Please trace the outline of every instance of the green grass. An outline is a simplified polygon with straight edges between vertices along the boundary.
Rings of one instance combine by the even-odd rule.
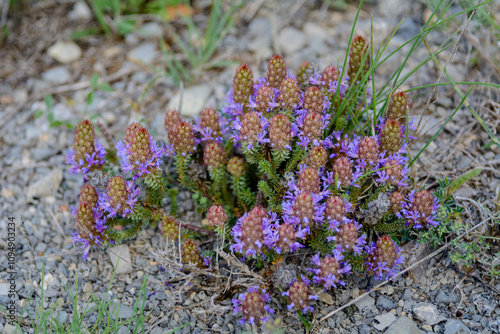
[[[152,310],[145,312],[146,300],[147,300],[146,289],[147,275],[145,275],[143,283],[133,307],[133,316],[123,321],[119,321],[117,315],[118,310],[114,303],[118,301],[114,298],[106,298],[111,290],[116,271],[114,270],[106,292],[102,293],[102,297],[97,297],[91,291],[91,300],[86,301],[87,306],[80,312],[77,303],[80,298],[78,294],[78,278],[75,274],[75,282],[73,288],[66,286],[65,288],[71,301],[72,311],[69,315],[72,319],[71,324],[67,321],[62,323],[58,320],[63,305],[56,305],[55,303],[46,309],[43,303],[48,301],[44,296],[43,284],[39,283],[39,288],[38,297],[35,298],[35,312],[25,317],[30,300],[27,300],[25,305],[15,326],[22,330],[27,328],[32,328],[36,334],[41,333],[49,333],[64,334],[71,333],[75,334],[84,333],[115,333],[122,327],[126,327],[133,333],[145,333],[147,320]],[[45,260],[40,275],[40,282],[43,282],[45,277]],[[95,314],[96,318],[95,324],[91,324],[85,318]],[[190,324],[186,323],[166,333],[172,333]],[[0,309],[6,314],[8,314],[4,306],[0,306]],[[87,307],[92,302],[96,306]],[[26,327],[26,321],[30,324]]]

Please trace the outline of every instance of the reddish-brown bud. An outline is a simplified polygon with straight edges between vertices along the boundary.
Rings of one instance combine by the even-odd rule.
[[[269,134],[271,146],[275,149],[279,151],[283,150],[289,145],[292,138],[291,124],[287,116],[282,114],[278,114],[273,117],[270,121]]]
[[[292,78],[288,78],[283,80],[281,84],[279,89],[280,93],[278,98],[282,105],[286,110],[293,110],[299,104],[300,100],[299,92],[300,90],[297,80]]]
[[[245,64],[238,66],[235,74],[233,82],[233,101],[245,105],[248,101],[250,96],[253,92],[253,73],[249,66]]]
[[[279,55],[275,55],[269,59],[266,77],[266,81],[269,86],[273,88],[279,88],[281,83],[285,78],[287,74],[287,69],[283,57]]]

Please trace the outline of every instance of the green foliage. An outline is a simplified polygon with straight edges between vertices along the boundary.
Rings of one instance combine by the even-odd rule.
[[[233,62],[222,60],[211,61],[211,60],[217,48],[234,24],[236,19],[236,11],[242,6],[243,2],[232,3],[229,8],[224,8],[222,0],[214,0],[211,9],[208,23],[204,31],[195,24],[191,17],[187,16],[183,17],[184,23],[186,27],[186,36],[182,36],[174,32],[173,38],[176,45],[187,62],[182,62],[171,49],[168,48],[165,42],[160,43],[166,67],[165,74],[169,76],[178,84],[183,81],[191,82],[203,71],[211,68],[227,66],[233,64]]]

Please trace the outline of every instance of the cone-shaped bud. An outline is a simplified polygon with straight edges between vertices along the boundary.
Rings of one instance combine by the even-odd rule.
[[[354,221],[349,221],[345,223],[339,225],[339,231],[336,236],[335,240],[336,244],[340,245],[342,249],[347,250],[352,250],[357,246],[359,234],[358,229]]]
[[[309,112],[305,117],[303,122],[302,131],[305,136],[311,141],[318,140],[322,137],[322,118],[319,112]]]
[[[207,218],[210,226],[219,227],[219,228],[223,228],[225,224],[228,220],[228,217],[223,207],[219,205],[218,205],[213,204],[209,209],[207,213]]]
[[[395,214],[399,213],[401,211],[402,207],[402,202],[404,201],[404,197],[401,193],[396,191],[396,192],[391,193],[390,198],[390,211]]]
[[[107,188],[107,194],[109,201],[109,205],[113,210],[115,212],[122,216],[123,216],[125,210],[130,210],[130,206],[127,201],[129,196],[129,194],[127,190],[127,186],[124,179],[120,176],[114,176],[110,181]]]
[[[203,109],[200,116],[199,123],[200,128],[204,129],[205,128],[209,128],[213,131],[212,133],[212,137],[217,138],[215,137],[220,137],[221,133],[220,122],[220,118],[219,114],[214,108],[210,107]]]
[[[292,138],[291,124],[287,116],[282,114],[278,114],[273,117],[270,122],[269,130],[269,134],[271,146],[275,149],[279,151],[283,150],[288,147]]]
[[[400,181],[401,180],[403,175],[402,174],[403,166],[396,160],[391,159],[386,161],[384,165],[384,167],[389,167],[383,171],[388,175],[388,181],[390,184],[397,185]]]
[[[309,309],[310,298],[310,294],[308,286],[304,282],[300,280],[295,280],[290,286],[288,294],[290,301],[290,305],[293,305],[293,309],[296,311],[303,311]]]
[[[326,165],[328,159],[328,155],[326,150],[324,146],[320,145],[321,146],[314,146],[308,151],[308,155],[306,161],[306,165],[311,168],[317,169]]]
[[[325,211],[325,215],[327,219],[336,220],[340,222],[342,222],[344,217],[346,217],[347,212],[345,203],[342,197],[341,197],[337,195],[333,195],[328,198],[326,204]]]
[[[192,152],[194,148],[195,144],[195,140],[193,128],[191,124],[184,121],[179,121],[175,126],[172,133],[172,138],[171,144],[173,144],[175,152],[178,154],[184,155]]]
[[[87,155],[91,156],[95,150],[95,134],[94,127],[89,120],[82,120],[78,125],[75,131],[73,146],[75,152],[74,159],[76,162],[83,161],[84,167],[88,166]]]
[[[249,66],[245,64],[238,66],[235,74],[233,82],[233,101],[245,105],[248,101],[250,96],[253,92],[253,73]]]
[[[386,268],[392,268],[394,265],[398,257],[396,245],[392,238],[390,236],[384,235],[377,240],[375,249],[372,253],[370,257],[372,262],[375,266],[379,263],[385,263]]]
[[[183,243],[181,247],[182,258],[182,262],[185,263],[192,264],[198,267],[202,267],[203,263],[198,246],[193,239],[186,239]]]
[[[372,165],[376,164],[379,160],[379,153],[378,144],[375,138],[371,137],[364,137],[360,142],[358,148],[358,154],[359,158],[364,160],[367,165]]]
[[[287,75],[287,69],[283,57],[279,55],[275,55],[269,60],[267,69],[266,80],[267,83],[270,87],[278,89],[281,83]]]
[[[79,195],[79,203],[86,202],[91,203],[89,204],[95,205],[96,202],[97,204],[98,197],[96,189],[91,185],[89,184],[84,184],[81,189]]]
[[[339,281],[341,272],[340,273],[341,266],[338,260],[333,256],[326,256],[320,261],[319,268],[319,274],[318,276],[324,279],[330,277],[332,281],[332,285],[336,285]]]
[[[323,112],[324,104],[324,95],[316,86],[312,86],[307,89],[307,90],[304,95],[303,108],[309,112],[309,113],[314,112],[320,114]]]
[[[236,177],[240,177],[244,175],[245,169],[245,163],[244,161],[241,157],[235,156],[229,160],[227,167],[228,173]]]
[[[318,171],[315,169],[310,167],[306,168],[300,172],[299,177],[298,184],[298,188],[302,191],[307,192],[311,192],[316,194],[320,192],[320,179]]]
[[[256,109],[260,112],[264,113],[270,108],[269,105],[273,100],[272,99],[274,93],[273,89],[267,86],[262,86],[257,92],[256,101],[256,105],[257,105]]]
[[[132,143],[133,140],[139,130],[144,128],[138,123],[134,122],[127,127],[125,135],[125,141],[128,143]]]
[[[298,83],[302,86],[306,86],[309,84],[307,75],[306,75],[308,67],[309,67],[310,63],[306,61],[307,62],[302,63],[299,68],[297,72],[297,79]]]
[[[218,168],[224,166],[226,159],[226,154],[224,150],[218,142],[212,142],[205,147],[204,152],[203,160],[205,165],[207,166],[209,170],[213,170]]]
[[[295,242],[297,242],[297,238],[295,228],[290,224],[286,223],[279,225],[278,232],[278,236],[279,238],[277,242],[276,241],[276,246],[280,248],[281,250],[281,254],[290,252],[294,246]]]
[[[97,229],[95,216],[94,212],[95,208],[95,203],[81,202],[76,210],[76,227],[78,231],[79,236],[87,241],[87,244],[94,245],[100,245],[99,242],[100,239],[98,238],[101,234]]]
[[[408,105],[408,97],[406,93],[402,91],[396,91],[392,96],[389,106],[386,113],[386,119],[391,119],[399,121],[402,124],[406,124],[406,113]]]
[[[262,319],[266,311],[265,308],[265,302],[263,298],[262,294],[257,291],[253,291],[255,292],[250,292],[245,295],[245,300],[242,302],[241,309],[243,317],[248,320],[253,319]]]
[[[402,129],[400,124],[397,120],[388,119],[384,124],[381,130],[379,138],[380,142],[380,151],[385,151],[389,154],[396,153],[401,149],[403,140],[402,133]]]
[[[258,244],[262,245],[264,242],[264,235],[262,225],[264,218],[268,217],[267,212],[260,206],[256,206],[243,218],[241,226],[241,240],[244,244],[242,250],[243,254],[247,254],[249,250],[253,252],[258,253],[260,248]]]
[[[166,129],[169,134],[173,131],[176,124],[182,121],[182,119],[180,114],[177,110],[173,109],[172,110],[168,110],[165,114],[164,121],[165,127]]]
[[[278,98],[282,105],[286,110],[294,110],[297,105],[299,104],[300,100],[299,92],[300,90],[298,82],[293,78],[288,78],[283,80],[281,84],[279,89],[280,93]]]
[[[357,35],[352,41],[349,56],[348,75],[351,82],[357,82],[361,80],[370,69],[370,53],[369,44],[363,36]]]
[[[422,226],[426,226],[428,219],[432,216],[434,208],[433,207],[433,198],[431,194],[428,190],[419,190],[415,195],[412,205],[411,209],[417,211],[420,215],[418,221]]]
[[[256,112],[249,112],[242,116],[241,125],[241,132],[242,142],[248,144],[252,144],[252,145],[256,143],[258,139],[258,135],[262,132],[261,120],[259,116]]]
[[[311,193],[307,192],[302,192],[296,196],[292,209],[293,215],[299,219],[303,223],[304,227],[307,226],[313,227],[312,223],[314,220],[316,210],[313,197]]]
[[[341,185],[346,186],[352,185],[351,184],[353,180],[353,171],[352,162],[346,157],[339,157],[334,161],[333,168],[334,178],[336,175],[337,181],[340,181]]]
[[[137,165],[137,169],[139,169],[138,164],[144,164],[147,160],[151,158],[152,154],[150,144],[150,136],[149,131],[140,125],[136,123],[132,123],[127,129],[126,134],[126,140],[130,147],[130,159],[131,163]]]
[[[175,219],[169,216],[165,215],[163,215],[162,220],[160,224],[160,229],[163,236],[171,241],[176,240],[179,238],[179,225],[175,220]]]
[[[330,87],[330,83],[333,81],[337,81],[338,79],[338,72],[337,68],[332,65],[328,65],[324,70],[322,73],[320,81],[322,82],[321,86],[325,89],[329,89]]]

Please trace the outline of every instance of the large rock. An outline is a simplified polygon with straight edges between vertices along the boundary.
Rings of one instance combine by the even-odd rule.
[[[407,317],[401,317],[394,322],[393,322],[391,326],[389,327],[385,333],[386,334],[423,334],[424,332],[420,330],[417,326],[412,320]]]
[[[27,193],[27,200],[30,201],[34,198],[38,198],[50,196],[56,192],[62,180],[63,176],[61,169],[55,169],[50,173],[45,175],[33,183],[28,186]]]
[[[417,318],[425,324],[430,325],[434,325],[446,319],[440,315],[435,305],[425,302],[417,304],[413,309],[413,312]]]
[[[471,298],[472,301],[481,315],[490,316],[495,309],[498,303],[492,295],[487,292],[485,292],[478,294],[474,294]]]
[[[450,319],[446,322],[444,330],[444,334],[466,334],[471,333],[471,332],[463,322],[459,320],[455,319]]]
[[[208,85],[195,85],[187,88],[173,96],[168,105],[167,109],[175,109],[179,110],[182,115],[189,116],[193,117],[198,115],[202,110],[204,108],[209,106],[204,105],[212,93],[212,88]]]
[[[131,257],[128,245],[120,245],[110,248],[109,251],[110,261],[116,270],[116,274],[128,273],[132,271]]]
[[[384,330],[397,320],[396,316],[391,312],[389,312],[375,317],[375,322],[373,323],[373,327],[380,331]]]

